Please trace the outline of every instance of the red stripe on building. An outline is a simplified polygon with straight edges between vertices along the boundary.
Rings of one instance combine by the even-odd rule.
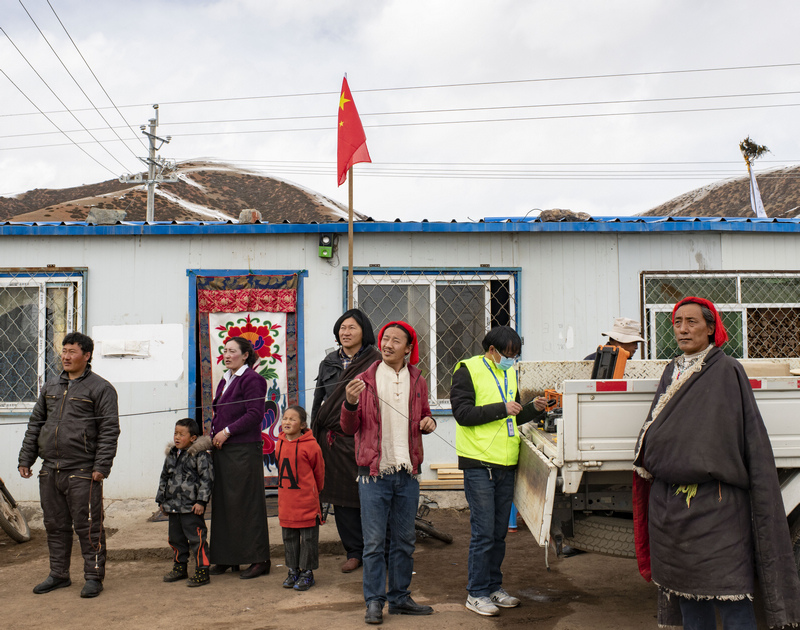
[[[755,389],[761,389],[762,387],[762,381],[759,379],[750,379],[750,383],[752,388]]]

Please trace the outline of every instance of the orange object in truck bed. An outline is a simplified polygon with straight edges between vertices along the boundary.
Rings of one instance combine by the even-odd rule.
[[[624,376],[625,366],[630,355],[627,351],[618,346],[604,345],[598,346],[591,377],[593,379],[622,379]]]

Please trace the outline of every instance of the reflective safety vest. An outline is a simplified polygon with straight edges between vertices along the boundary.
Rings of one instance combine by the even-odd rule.
[[[512,415],[509,429],[508,417],[477,426],[466,426],[456,425],[456,449],[459,456],[503,466],[514,466],[518,462],[520,439],[515,419]],[[458,370],[463,364],[469,371],[475,392],[475,406],[482,406],[502,402],[505,393],[505,402],[516,400],[517,390],[517,373],[514,367],[505,372],[498,369],[493,361],[479,355],[458,363],[454,369]]]

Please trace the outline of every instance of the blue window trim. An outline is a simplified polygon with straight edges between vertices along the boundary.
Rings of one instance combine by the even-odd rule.
[[[452,267],[430,268],[384,267],[353,267],[354,275],[367,275],[384,272],[390,275],[436,275],[452,273],[462,273],[491,274],[504,273],[514,276],[515,294],[514,298],[515,314],[515,330],[519,333],[521,325],[521,312],[520,307],[522,300],[522,291],[520,281],[522,267]],[[347,269],[343,269],[343,308],[347,309],[347,294],[348,288]],[[452,416],[452,410],[436,408],[431,410],[433,416]]]
[[[188,409],[190,413],[195,413],[198,409],[196,393],[197,383],[197,317],[198,313],[197,302],[196,278],[207,276],[238,276],[261,275],[298,275],[297,304],[297,336],[299,404],[305,408],[305,360],[304,337],[304,284],[303,279],[308,276],[308,270],[252,270],[230,269],[187,269],[189,297],[188,365],[189,369],[188,380]]]

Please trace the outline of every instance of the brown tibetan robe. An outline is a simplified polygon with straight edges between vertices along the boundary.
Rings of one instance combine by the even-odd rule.
[[[637,552],[642,567],[648,534],[652,579],[659,587],[659,626],[679,626],[683,624],[676,595],[699,599],[741,599],[753,596],[757,574],[769,627],[779,627],[800,623],[800,582],[794,558],[771,445],[748,379],[741,365],[718,348],[711,348],[699,370],[689,376],[652,420],[653,410],[672,382],[674,360],[664,371],[649,414],[638,439],[634,464],[641,477],[652,478],[652,484],[636,482],[634,502],[645,507],[636,514]],[[678,488],[696,484],[696,494],[687,502],[688,495]],[[641,496],[649,490],[649,499]]]

